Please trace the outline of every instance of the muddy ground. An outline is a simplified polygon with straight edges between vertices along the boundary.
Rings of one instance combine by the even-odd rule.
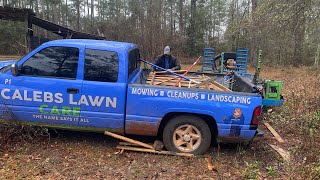
[[[264,116],[265,121],[269,122],[279,133],[286,143],[278,143],[266,128],[261,123],[260,127],[265,133],[264,139],[256,139],[248,146],[244,144],[220,144],[212,146],[205,155],[192,158],[149,154],[150,153],[125,152],[121,154],[115,154],[118,140],[97,133],[62,131],[49,130],[49,136],[45,129],[38,130],[35,134],[28,131],[29,127],[23,127],[25,129],[0,126],[0,179],[131,179],[290,179],[319,179],[320,175],[319,131],[320,115],[319,111],[320,99],[318,88],[320,70],[311,68],[282,68],[264,67],[261,75],[266,78],[284,80],[283,93],[286,99],[282,108],[275,108]],[[267,143],[276,145],[290,152],[291,158],[290,162],[285,162]],[[205,159],[208,155],[212,157],[215,170],[209,171]],[[151,142],[155,139],[134,136],[133,138],[147,142]]]

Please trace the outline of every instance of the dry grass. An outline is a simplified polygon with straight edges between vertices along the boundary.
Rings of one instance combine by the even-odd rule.
[[[316,179],[320,178],[320,154],[319,150],[320,146],[320,136],[319,132],[320,118],[320,94],[319,87],[320,69],[310,68],[307,67],[295,68],[290,67],[286,68],[270,68],[265,69],[262,73],[262,76],[271,79],[283,80],[284,84],[283,89],[283,94],[285,98],[285,102],[282,108],[279,108],[266,116],[267,120],[270,121],[285,138],[288,142],[284,145],[290,150],[293,155],[294,159],[293,161],[294,165],[291,172],[296,177]]]
[[[50,137],[21,138],[22,135],[17,134],[11,137],[4,142],[2,138],[7,137],[1,129],[0,132],[0,179],[20,179],[24,178],[33,179],[130,179],[208,179],[212,178],[231,179],[244,179],[248,178],[269,179],[318,179],[320,174],[320,157],[319,148],[320,140],[319,136],[320,110],[320,93],[318,89],[319,77],[319,69],[285,67],[287,68],[278,68],[264,67],[261,76],[270,79],[275,79],[284,81],[283,93],[285,100],[283,107],[274,109],[263,117],[280,133],[287,143],[277,144],[291,153],[292,161],[286,164],[266,143],[276,143],[272,135],[261,126],[265,131],[265,138],[253,142],[248,148],[242,145],[226,144],[221,144],[217,147],[212,147],[205,156],[212,156],[217,172],[208,171],[204,157],[186,158],[129,152],[119,155],[114,154],[117,141],[113,139],[100,134],[79,132],[61,131],[57,134],[53,133]],[[144,141],[151,142],[152,139],[143,138]]]

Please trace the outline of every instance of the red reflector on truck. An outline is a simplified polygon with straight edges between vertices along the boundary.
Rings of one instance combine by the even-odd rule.
[[[260,117],[261,113],[261,107],[259,106],[257,107],[256,107],[253,113],[252,124],[257,125],[259,122]]]
[[[257,119],[253,119],[252,122],[252,124],[257,125],[259,122],[259,120]]]

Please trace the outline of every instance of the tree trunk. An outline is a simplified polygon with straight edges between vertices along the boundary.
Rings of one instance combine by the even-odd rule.
[[[166,17],[166,6],[165,8],[166,4],[165,6],[166,2],[165,0],[163,2],[163,9],[162,7],[163,11],[163,24],[162,22],[163,26],[163,29],[166,30],[166,20],[167,22]]]
[[[63,25],[68,26],[68,0],[66,0],[65,3],[66,7],[65,12],[65,24]]]
[[[52,3],[51,7],[52,5],[52,22],[55,23],[56,23],[56,14],[55,16],[56,12],[56,4],[54,3]]]
[[[314,65],[315,67],[319,67],[320,52],[320,44],[318,44],[317,50],[315,56],[315,60]]]
[[[251,0],[252,6],[251,17],[252,22],[251,23],[251,36],[250,49],[249,53],[250,55],[249,62],[251,59],[252,65],[253,66],[255,66],[257,63],[257,30],[257,21],[256,16],[257,0]]]
[[[76,27],[77,31],[80,31],[80,0],[77,0],[75,6],[76,4],[77,18]]]
[[[236,14],[235,16],[236,8],[235,6],[236,0],[232,0],[230,10],[230,21],[229,25],[233,26],[234,21]],[[231,41],[229,49],[232,51],[235,51],[236,47],[235,49],[236,37],[235,32],[232,32],[231,37]]]
[[[91,29],[91,33],[94,33],[94,28],[93,30],[94,22],[94,0],[91,0],[91,23],[90,27]]]
[[[190,41],[189,44],[190,52],[189,50],[190,56],[193,56],[195,53],[195,32],[196,28],[195,25],[196,21],[195,23],[196,13],[196,0],[191,0],[191,14],[189,36],[190,39],[188,40]]]
[[[306,16],[306,11],[308,11],[310,6],[311,1],[309,0],[300,0],[300,2],[295,4],[296,15],[295,13],[293,22],[295,22],[293,30],[294,42],[294,49],[293,62],[293,66],[298,67],[304,59],[303,58],[303,48],[305,36]]]
[[[62,18],[62,9],[61,11],[62,7],[62,2],[60,1],[59,0],[58,5],[57,20],[58,24],[62,25],[63,24],[62,21],[63,21]]]
[[[35,0],[35,10],[37,15],[39,15],[39,11],[38,0]],[[6,0],[4,0],[4,1],[5,1]]]
[[[90,12],[89,0],[87,0],[87,16],[89,20],[90,14],[89,10]]]
[[[183,17],[183,1],[185,0],[179,0],[179,30],[181,35],[183,35],[184,28]]]
[[[170,0],[170,32],[171,38],[173,35],[173,4],[172,0]]]
[[[49,2],[47,2],[46,5],[46,19],[49,20],[50,20],[50,12],[49,14],[50,10]]]

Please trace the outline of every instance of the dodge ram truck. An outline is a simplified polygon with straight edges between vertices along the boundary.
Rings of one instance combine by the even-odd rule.
[[[157,85],[148,85],[146,82],[151,70],[145,67],[140,66],[140,56],[138,46],[131,43],[96,40],[65,39],[52,41],[43,44],[19,60],[0,62],[0,81],[1,113],[2,119],[11,121],[13,120],[34,125],[58,128],[66,128],[72,130],[86,130],[98,132],[111,131],[121,134],[151,136],[155,136],[162,140],[166,149],[171,151],[196,154],[202,154],[207,151],[212,142],[222,141],[243,142],[250,142],[256,136],[262,105],[263,97],[256,90],[256,86],[235,72],[232,92],[209,90],[194,88],[172,87]],[[224,74],[207,74],[207,76],[223,80]],[[197,72],[193,72],[189,75],[197,75]]]

